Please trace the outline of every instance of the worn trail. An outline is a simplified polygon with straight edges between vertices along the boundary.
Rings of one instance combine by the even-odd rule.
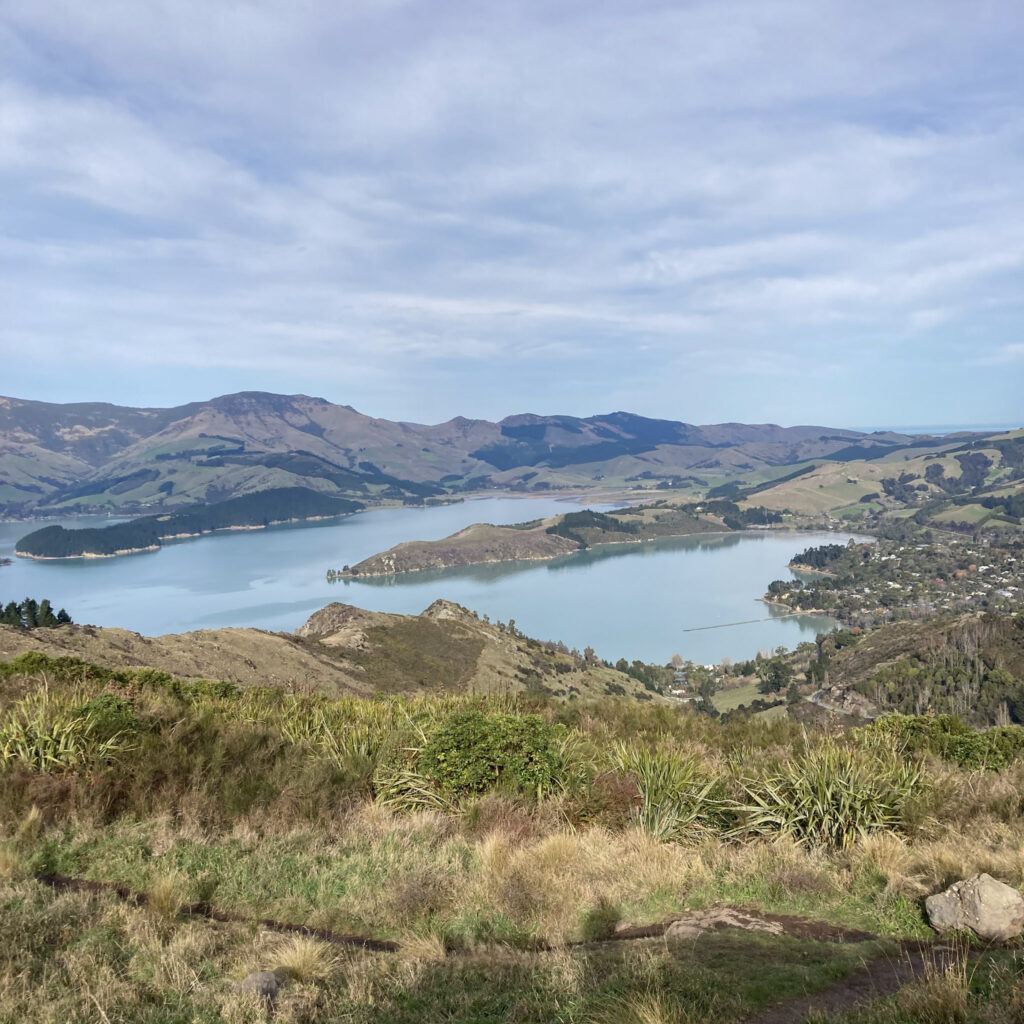
[[[185,916],[198,916],[220,922],[250,924],[254,923],[273,931],[301,934],[338,945],[358,947],[373,951],[392,952],[399,948],[399,943],[378,938],[338,933],[325,929],[262,918],[257,919],[236,913],[217,909],[204,902],[182,906],[180,913]],[[80,891],[96,893],[113,892],[122,899],[138,906],[145,906],[149,900],[146,894],[134,891],[118,883],[94,881],[55,874],[35,875],[37,881],[59,891]]]
[[[905,943],[897,955],[879,957],[866,963],[862,969],[846,976],[824,990],[780,1003],[746,1019],[746,1024],[802,1024],[810,1013],[833,1015],[847,1011],[857,1006],[895,993],[908,984],[963,962],[965,953],[952,947],[925,942]],[[968,959],[976,959],[977,953],[969,955]]]
[[[746,1019],[745,1024],[801,1024],[811,1012],[830,1014],[844,1012],[859,1004],[894,993],[907,984],[964,961],[964,951],[943,943],[912,940],[902,943],[898,953],[876,957],[826,989],[772,1006]],[[603,939],[569,944],[575,948],[671,936],[674,925],[692,925],[705,932],[729,928],[728,918],[733,912],[745,918],[749,930],[765,931],[824,942],[857,943],[881,940],[882,936],[791,915],[772,914],[754,910],[718,907],[711,910],[690,911],[658,923],[626,927]],[[355,947],[377,952],[396,952],[401,946],[396,942],[374,937],[339,933],[326,929],[263,918],[255,919],[238,913],[216,909],[204,902],[184,906],[179,913],[225,923],[257,924],[271,931],[304,935],[340,946]],[[51,873],[34,876],[38,882],[58,891],[112,892],[125,901],[141,907],[148,903],[148,896],[118,883],[97,881]],[[556,949],[543,943],[532,948],[542,951]]]

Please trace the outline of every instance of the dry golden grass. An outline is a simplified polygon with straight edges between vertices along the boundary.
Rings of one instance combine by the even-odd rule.
[[[405,959],[426,964],[441,962],[447,957],[447,949],[443,936],[433,932],[428,932],[424,934],[408,933],[399,939],[401,954]]]
[[[339,970],[340,960],[333,947],[324,941],[300,935],[295,935],[280,940],[269,952],[270,958],[294,980],[304,983],[324,983],[330,981]]]
[[[593,1024],[706,1024],[709,1019],[704,1012],[698,1013],[683,1008],[676,999],[656,994],[647,994],[642,996],[617,1001],[592,1019]]]
[[[33,804],[18,825],[15,834],[15,841],[21,843],[32,842],[38,838],[43,826],[43,816],[37,805]]]
[[[146,891],[146,907],[157,920],[170,921],[177,917],[185,903],[182,893],[182,880],[176,872],[167,872],[157,876],[151,883]]]
[[[24,876],[26,872],[26,867],[24,859],[10,844],[2,844],[0,848],[0,879],[16,880]]]

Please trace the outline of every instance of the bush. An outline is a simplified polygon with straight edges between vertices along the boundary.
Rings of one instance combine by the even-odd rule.
[[[71,771],[109,760],[131,748],[126,730],[109,729],[113,722],[104,716],[105,706],[91,709],[86,705],[69,711],[64,704],[48,699],[45,693],[36,693],[14,705],[8,718],[0,724],[0,768],[19,764],[33,772],[58,772]]]
[[[914,715],[890,714],[857,731],[865,736],[878,736],[886,738],[907,756],[930,754],[955,763],[966,769],[1003,770],[1024,752],[1024,726],[1003,726],[980,733],[956,715]]]
[[[86,723],[93,739],[103,742],[119,736],[126,738],[137,730],[138,722],[130,702],[113,694],[102,694],[71,710],[71,718]]]
[[[418,764],[419,771],[445,793],[458,796],[482,792],[499,786],[539,794],[553,787],[559,775],[561,730],[544,722],[538,715],[519,715],[468,710],[452,713],[441,723],[420,752]]]

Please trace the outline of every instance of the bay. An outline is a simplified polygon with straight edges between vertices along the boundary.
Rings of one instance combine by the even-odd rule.
[[[835,626],[827,616],[786,616],[758,600],[772,579],[792,577],[786,566],[793,554],[813,544],[845,542],[851,535],[752,531],[603,547],[548,562],[517,562],[327,583],[325,569],[350,564],[404,540],[439,539],[474,522],[509,523],[589,507],[602,511],[612,507],[569,498],[483,498],[445,506],[377,510],[333,521],[227,533],[164,545],[159,551],[107,559],[40,561],[21,559],[0,568],[0,601],[48,597],[56,607],[65,606],[77,622],[125,628],[148,635],[234,625],[291,631],[333,599],[373,610],[417,614],[439,597],[455,601],[495,620],[513,620],[529,636],[562,641],[581,650],[591,645],[601,657],[666,662],[673,652],[702,663],[751,657],[759,650],[797,643]],[[33,528],[33,524],[0,522],[0,557],[12,557],[15,541]],[[112,522],[77,519],[66,525],[97,525]]]

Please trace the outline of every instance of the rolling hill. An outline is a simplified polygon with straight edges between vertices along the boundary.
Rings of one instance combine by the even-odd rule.
[[[374,418],[320,398],[245,392],[166,409],[121,407],[102,403],[55,404],[0,397],[0,514],[29,515],[45,512],[103,511],[128,514],[169,510],[275,488],[300,487],[371,504],[386,500],[418,502],[433,496],[483,489],[542,491],[554,488],[618,487],[669,488],[700,491],[738,476],[761,483],[788,475],[788,469],[815,460],[876,462],[909,449],[920,455],[950,447],[954,441],[810,426],[786,427],[732,423],[703,426],[618,412],[585,418],[521,414],[495,422],[457,417],[443,424],[425,425]]]
[[[316,692],[334,696],[370,696],[381,693],[420,695],[431,693],[486,695],[524,692],[567,699],[616,695],[651,701],[653,695],[628,674],[506,630],[453,603],[438,600],[418,616],[372,612],[335,602],[320,610],[293,634],[246,628],[230,628],[148,637],[122,629],[71,625],[57,629],[23,629],[0,625],[0,663],[35,651],[52,658],[74,658],[110,669],[154,668],[182,680],[215,679],[245,687],[274,685],[298,692]]]

